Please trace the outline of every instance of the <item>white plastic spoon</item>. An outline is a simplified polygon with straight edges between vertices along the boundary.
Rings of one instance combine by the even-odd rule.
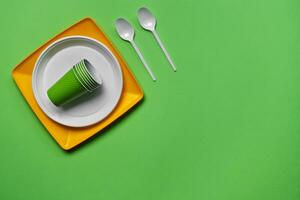
[[[138,17],[140,25],[146,30],[151,31],[153,34],[156,40],[163,51],[168,60],[172,67],[175,72],[176,70],[176,69],[175,65],[172,60],[169,54],[166,49],[162,43],[158,34],[155,29],[156,25],[156,19],[153,15],[147,8],[143,7],[138,10]]]
[[[116,29],[120,37],[124,40],[130,42],[133,47],[138,55],[144,66],[149,74],[153,80],[154,81],[156,81],[156,78],[146,62],[140,51],[138,47],[134,41],[134,30],[130,23],[126,20],[122,18],[120,18],[116,20]]]

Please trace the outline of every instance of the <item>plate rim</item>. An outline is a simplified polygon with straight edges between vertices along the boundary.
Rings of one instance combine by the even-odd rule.
[[[41,109],[49,118],[62,125],[68,126],[69,127],[73,127],[77,128],[90,126],[95,124],[98,123],[106,118],[116,107],[119,101],[123,91],[124,82],[123,77],[123,73],[120,64],[118,60],[111,50],[105,45],[101,42],[93,38],[85,36],[79,35],[71,35],[73,36],[68,36],[58,39],[50,44],[41,52],[36,61],[33,70],[31,83],[32,81],[32,88],[34,96],[34,98]],[[44,107],[37,93],[37,84],[36,86],[35,81],[37,78],[37,74],[38,66],[40,63],[40,61],[47,53],[52,48],[66,40],[70,40],[68,39],[80,39],[89,40],[96,43],[99,45],[108,52],[114,61],[117,65],[117,71],[119,72],[120,76],[120,90],[117,96],[116,101],[112,107],[106,115],[101,118],[100,118],[89,123],[75,124],[67,122],[62,122],[58,120],[47,111],[46,107]]]

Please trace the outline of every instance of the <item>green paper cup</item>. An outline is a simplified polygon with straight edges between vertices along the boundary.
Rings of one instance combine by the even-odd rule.
[[[71,69],[52,86],[48,89],[47,93],[49,98],[55,106],[60,106],[69,102],[79,97],[88,92],[91,92],[97,88],[102,84],[102,80],[96,70],[87,60],[84,59],[74,65],[72,69]]]
[[[81,82],[79,80],[72,69],[71,69],[52,86],[47,92],[49,98],[52,102],[54,104],[57,106],[60,106],[71,101],[72,100],[88,92],[88,90],[85,85]]]

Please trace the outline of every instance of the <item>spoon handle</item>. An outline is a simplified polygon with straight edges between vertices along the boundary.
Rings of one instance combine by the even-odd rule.
[[[131,43],[133,47],[138,55],[144,66],[151,77],[153,81],[156,81],[156,78],[151,70],[148,65],[140,51],[140,50],[134,41],[131,42]]]
[[[163,51],[165,55],[172,67],[175,72],[177,70],[174,63],[173,62],[169,54],[161,41],[159,36],[157,32],[155,30],[153,31],[152,31],[156,40]]]

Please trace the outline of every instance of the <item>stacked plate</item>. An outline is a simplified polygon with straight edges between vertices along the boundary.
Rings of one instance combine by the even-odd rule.
[[[94,39],[82,36],[73,36],[60,39],[47,47],[39,57],[35,65],[32,82],[34,95],[40,107],[46,115],[55,121],[66,126],[77,127],[82,127],[94,124],[102,120],[110,114],[116,106],[121,96],[123,85],[123,80],[121,68],[117,60],[113,54],[105,45]],[[53,86],[70,70],[73,70],[74,74],[89,93],[63,106],[56,106],[50,99],[46,92]]]

